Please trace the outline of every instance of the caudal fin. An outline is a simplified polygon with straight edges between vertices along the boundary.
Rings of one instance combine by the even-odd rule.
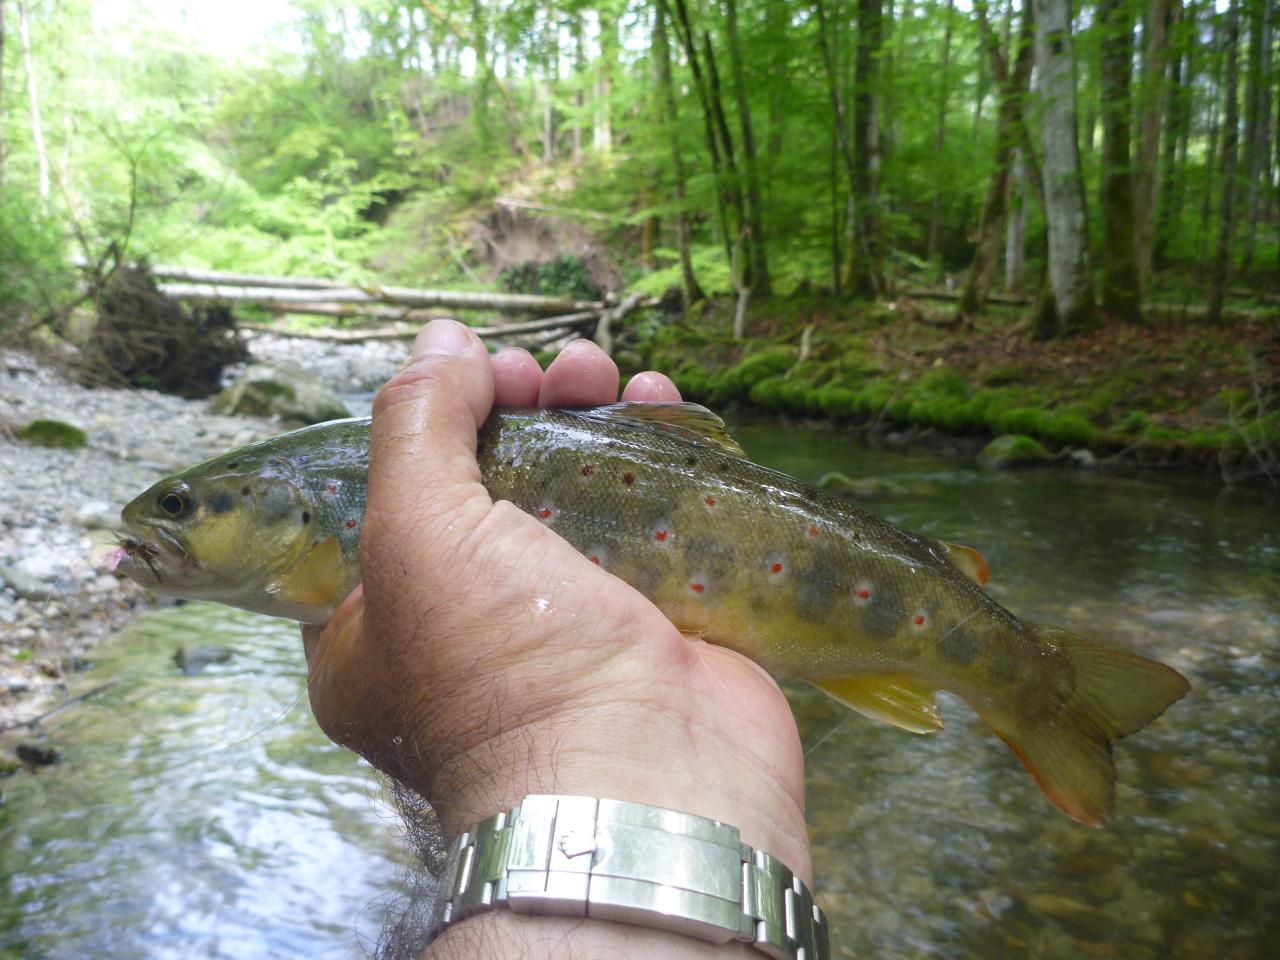
[[[1115,774],[1110,742],[1141,729],[1190,689],[1183,675],[1159,662],[1136,655],[1107,648],[1058,628],[1029,625],[1043,644],[1061,649],[1065,653],[1073,679],[1070,693],[1029,724],[1004,721],[994,717],[985,718],[1023,762],[1052,804],[1087,825],[1098,826],[1109,816],[1113,807]]]

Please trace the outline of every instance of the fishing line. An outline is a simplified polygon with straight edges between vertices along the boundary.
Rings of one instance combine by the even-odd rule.
[[[849,722],[850,717],[846,716],[834,727],[814,744],[804,751],[803,757],[807,758],[822,745],[825,741],[838,732]]]

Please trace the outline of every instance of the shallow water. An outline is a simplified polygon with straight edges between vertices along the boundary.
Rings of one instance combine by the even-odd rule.
[[[992,565],[991,593],[1021,616],[1062,625],[1164,660],[1188,675],[1194,691],[1149,728],[1115,748],[1119,777],[1116,818],[1105,831],[1082,827],[1049,807],[1013,755],[958,700],[944,697],[945,732],[921,738],[856,717],[808,687],[790,690],[807,750],[808,800],[819,899],[828,912],[837,957],[1265,957],[1279,940],[1280,764],[1271,734],[1280,719],[1280,526],[1274,506],[1085,473],[986,474],[927,456],[869,451],[835,431],[743,423],[734,431],[756,460],[812,480],[829,470],[890,479],[901,487],[869,508],[908,529],[978,545]],[[362,955],[398,885],[404,852],[370,770],[317,732],[306,704],[301,649],[293,625],[196,603],[147,615],[102,648],[86,684],[123,676],[122,684],[48,722],[67,755],[64,765],[0,781],[8,802],[0,811],[0,957],[342,957]],[[182,676],[170,659],[176,646],[214,642],[234,646],[237,656],[194,677]]]

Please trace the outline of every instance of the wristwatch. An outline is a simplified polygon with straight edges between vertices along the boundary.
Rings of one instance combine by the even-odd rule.
[[[803,882],[779,860],[742,842],[738,828],[717,821],[650,805],[580,796],[528,795],[511,811],[494,814],[461,835],[449,850],[431,917],[431,937],[469,916],[503,906],[521,914],[588,917],[663,929],[715,943],[742,942],[777,960],[829,960],[826,918]]]

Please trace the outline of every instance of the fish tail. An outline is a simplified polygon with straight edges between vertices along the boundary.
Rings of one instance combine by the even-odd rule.
[[[1049,706],[1032,720],[992,716],[983,717],[1020,758],[1052,804],[1089,826],[1100,826],[1112,811],[1115,779],[1111,742],[1143,728],[1190,689],[1187,680],[1174,669],[1150,659],[1105,647],[1055,627],[1027,624],[1042,647],[1057,648],[1065,655],[1070,677],[1065,696],[1052,698]]]

